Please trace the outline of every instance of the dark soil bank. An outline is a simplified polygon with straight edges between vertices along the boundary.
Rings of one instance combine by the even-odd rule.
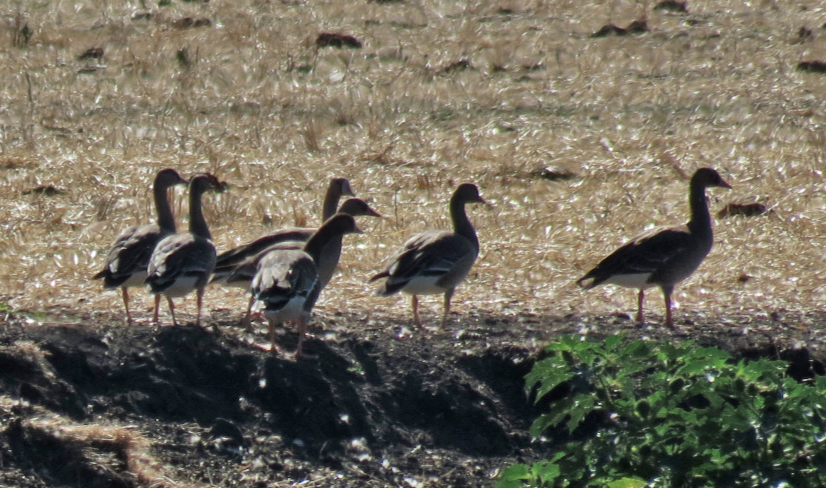
[[[0,331],[0,485],[29,487],[238,486],[378,486],[488,486],[496,471],[515,461],[532,461],[550,453],[550,444],[531,440],[526,430],[541,409],[528,400],[523,390],[523,376],[530,370],[540,345],[561,333],[624,330],[631,335],[670,335],[726,348],[746,356],[767,356],[787,358],[799,377],[822,372],[818,346],[811,346],[818,332],[809,325],[823,318],[764,316],[742,327],[735,318],[723,323],[691,318],[677,334],[654,327],[639,329],[623,317],[591,318],[522,317],[517,319],[468,318],[446,335],[408,331],[398,324],[365,330],[341,318],[325,323],[306,344],[312,358],[297,360],[284,355],[271,355],[252,342],[263,338],[221,324],[222,335],[192,326],[173,327],[125,326],[118,324],[29,325],[12,317]],[[292,350],[296,334],[289,330],[280,336],[281,348]]]

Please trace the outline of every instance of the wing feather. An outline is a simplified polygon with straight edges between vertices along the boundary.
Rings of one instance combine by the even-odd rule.
[[[307,311],[311,310],[318,296],[319,288],[316,266],[311,257],[302,251],[292,249],[288,250],[276,249],[267,252],[260,260],[254,277],[251,284],[251,292],[257,301],[263,302],[265,310],[277,311],[284,307],[293,299],[303,297],[304,301],[303,309]]]
[[[637,236],[619,248],[600,262],[597,266],[577,282],[588,290],[615,276],[622,275],[638,275],[643,274],[654,275],[668,263],[684,254],[691,249],[693,238],[686,225],[676,227],[660,227],[652,229]]]
[[[465,237],[446,231],[434,231],[419,234],[408,240],[397,253],[391,256],[384,271],[374,276],[371,281],[385,277],[388,279],[382,288],[377,292],[381,295],[390,295],[402,289],[413,279],[417,277],[434,277],[438,281],[454,272],[458,266],[466,266],[469,260],[471,265],[476,257],[476,252],[472,244]]]
[[[148,265],[148,277],[146,281],[150,286],[153,293],[160,293],[172,286],[179,277],[197,277],[205,283],[214,270],[216,255],[215,247],[210,240],[197,237],[191,234],[176,234],[165,238],[157,245]]]
[[[109,288],[118,287],[130,279],[134,274],[141,273],[146,271],[153,252],[156,246],[165,236],[161,233],[161,229],[155,224],[133,226],[122,232],[113,242],[107,255],[106,262],[103,270],[93,276],[93,279],[104,279],[104,287]]]

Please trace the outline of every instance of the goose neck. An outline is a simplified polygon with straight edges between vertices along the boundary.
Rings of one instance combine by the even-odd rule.
[[[202,196],[204,192],[203,190],[196,187],[193,187],[190,192],[190,197],[189,201],[190,209],[190,213],[189,230],[191,234],[211,240],[211,234],[204,216],[202,206]]]
[[[325,222],[337,212],[338,203],[340,199],[340,194],[331,185],[326,192],[322,210],[322,224]]]
[[[330,226],[325,225],[318,229],[310,238],[304,246],[304,251],[312,258],[314,262],[318,263],[323,250],[327,245],[329,243],[336,239],[342,242],[343,235]]]
[[[689,229],[694,233],[711,234],[712,230],[711,225],[711,221],[705,191],[705,186],[692,182],[690,186],[689,199],[691,214],[691,219],[688,225]]]
[[[176,226],[173,214],[170,205],[168,197],[168,186],[155,184],[153,187],[154,200],[157,220],[157,224],[164,233],[169,233],[171,234],[176,232]]]
[[[466,213],[465,201],[455,197],[451,199],[450,206],[450,212],[454,230],[455,233],[468,239],[473,245],[478,252],[479,248],[479,244],[476,232]]]

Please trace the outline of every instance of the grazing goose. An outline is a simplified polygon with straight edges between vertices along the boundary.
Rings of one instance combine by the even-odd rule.
[[[200,325],[200,319],[204,289],[208,282],[214,268],[216,259],[216,251],[211,239],[211,235],[203,215],[201,201],[203,193],[208,190],[221,191],[221,186],[212,175],[202,174],[192,178],[189,185],[189,201],[190,211],[189,232],[170,235],[159,242],[152,255],[148,267],[148,276],[146,281],[154,295],[164,295],[167,299],[174,325],[177,325],[172,298],[186,295],[196,289],[197,295],[197,310],[196,325]]]
[[[692,176],[689,187],[689,200],[692,219],[685,225],[674,227],[661,227],[652,229],[639,235],[609,255],[577,282],[583,289],[590,289],[603,283],[615,284],[626,287],[639,289],[637,322],[644,322],[643,310],[644,290],[658,285],[664,293],[667,327],[674,327],[671,306],[671,298],[675,285],[687,278],[695,271],[712,248],[713,242],[713,232],[705,192],[706,187],[732,188],[713,168],[700,168]]]
[[[466,183],[459,186],[452,195],[449,208],[454,231],[427,231],[410,238],[396,253],[389,258],[386,269],[371,278],[370,282],[383,278],[387,278],[383,285],[378,288],[376,294],[380,296],[389,296],[401,291],[412,295],[412,307],[416,328],[422,328],[418,312],[418,295],[444,294],[444,312],[439,331],[444,330],[450,309],[450,302],[455,289],[467,276],[479,253],[479,242],[475,231],[465,212],[465,203],[486,203],[479,194],[478,189],[475,185]]]
[[[125,230],[117,237],[108,251],[104,269],[93,276],[93,279],[103,279],[104,289],[111,289],[121,287],[124,306],[126,311],[127,323],[133,322],[130,312],[128,288],[142,286],[147,276],[147,267],[154,248],[161,239],[176,232],[175,221],[169,204],[167,190],[172,186],[189,183],[173,169],[164,169],[157,173],[153,185],[153,193],[157,219],[155,224],[132,226]],[[160,298],[156,296],[154,313],[156,317]]]
[[[275,328],[285,322],[297,322],[299,336],[295,356],[301,356],[306,326],[321,289],[316,263],[327,244],[332,240],[341,239],[343,235],[351,233],[361,233],[352,216],[344,214],[336,214],[322,225],[306,243],[302,249],[272,249],[264,253],[259,260],[256,272],[252,280],[250,290],[258,308],[262,310],[268,322],[271,351],[276,352],[275,339]]]
[[[286,228],[262,237],[252,242],[225,252],[218,256],[215,271],[211,282],[229,286],[233,286],[249,289],[249,283],[257,265],[257,256],[274,245],[285,242],[297,242],[296,247],[300,249],[303,245],[317,230],[313,228]],[[331,241],[324,249],[317,263],[319,277],[322,284],[322,290],[328,284],[334,273],[341,255],[342,241],[338,238]],[[363,216],[382,217],[363,200],[356,198],[349,198],[340,207],[337,213],[344,213],[354,217]],[[236,268],[252,264],[251,269],[246,273]]]

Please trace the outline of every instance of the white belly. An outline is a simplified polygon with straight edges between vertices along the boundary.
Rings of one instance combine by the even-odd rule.
[[[629,288],[640,289],[646,289],[656,285],[647,282],[651,275],[651,273],[639,273],[637,274],[625,274],[615,275],[605,281],[605,283],[613,284]]]
[[[148,275],[147,270],[142,270],[144,271],[137,272],[131,275],[124,283],[119,286],[123,287],[135,287],[142,286],[145,282]]]
[[[412,279],[402,288],[402,292],[411,295],[422,295],[441,294],[447,291],[442,287],[437,286],[436,282],[442,277],[440,276],[417,276]]]
[[[278,310],[264,310],[264,315],[267,320],[273,322],[285,322],[294,321],[300,319],[304,313],[304,305],[306,300],[306,296],[297,296],[289,300],[285,306]]]
[[[178,277],[171,286],[162,293],[164,296],[172,298],[185,296],[195,290],[198,277],[193,276]]]

